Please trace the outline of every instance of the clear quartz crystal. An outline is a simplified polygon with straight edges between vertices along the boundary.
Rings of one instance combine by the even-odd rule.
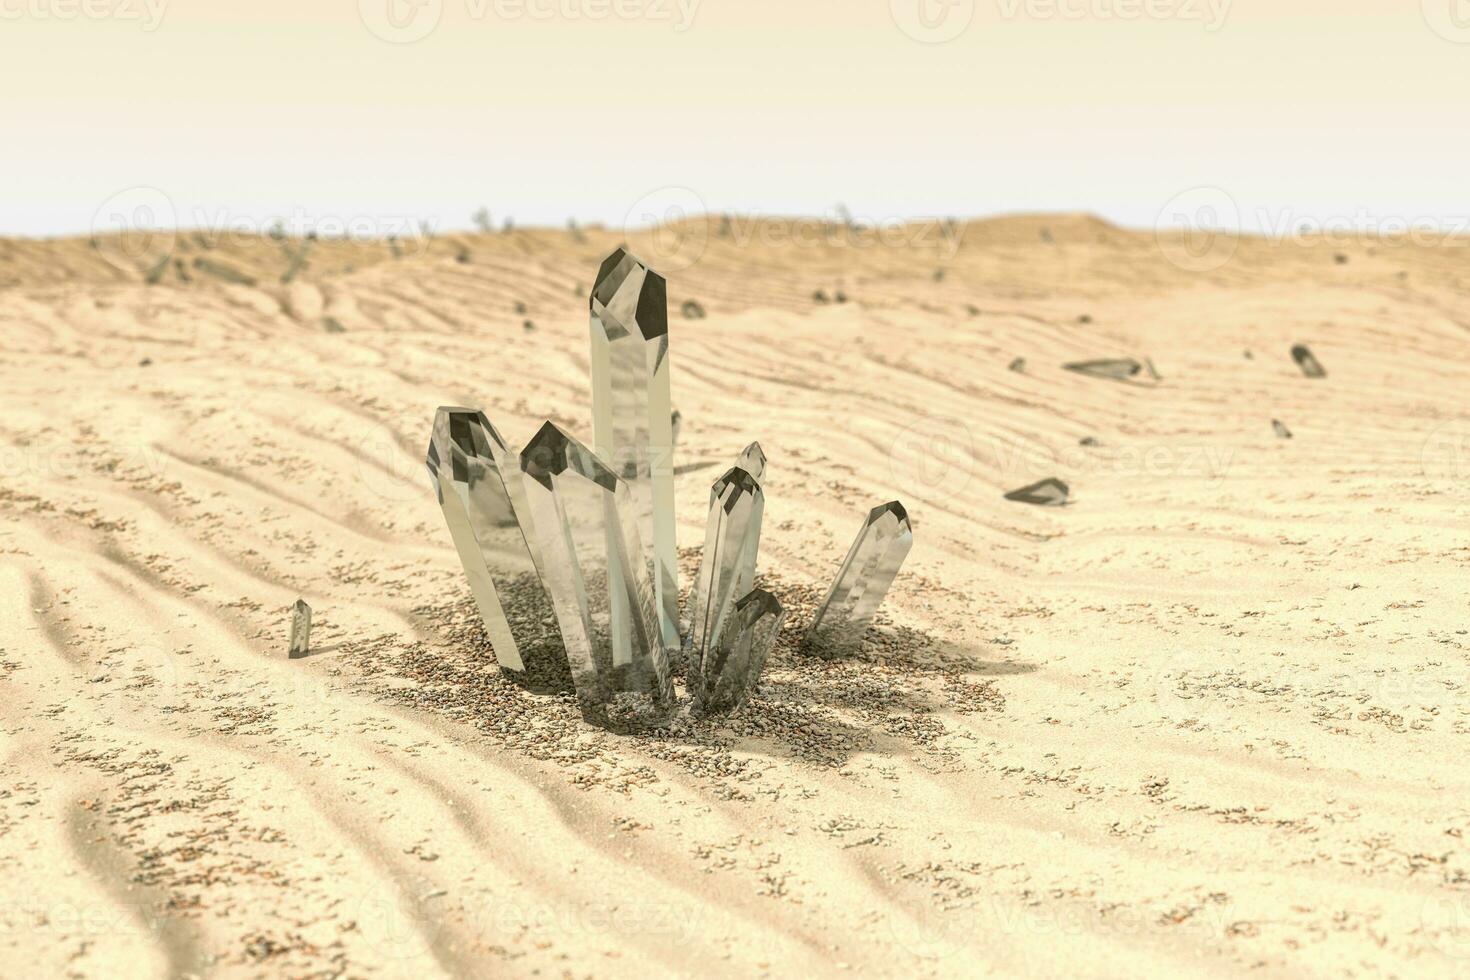
[[[805,644],[820,654],[840,654],[856,652],[860,648],[874,615],[899,571],[912,545],[912,533],[909,517],[900,502],[893,501],[873,509],[866,518],[806,636]]]
[[[493,425],[477,410],[445,407],[438,410],[426,461],[448,526],[499,665],[513,678],[534,689],[558,690],[568,688],[566,656],[550,601],[542,584],[539,558],[528,526],[530,518],[519,462]]]
[[[621,732],[663,724],[671,720],[676,707],[666,652],[661,642],[652,586],[642,552],[631,489],[602,459],[558,427],[548,421],[521,453],[524,487],[545,584],[559,622],[582,715],[590,723]]]
[[[293,659],[307,656],[310,649],[310,634],[312,623],[312,609],[303,599],[299,598],[293,606],[290,638],[289,657]]]
[[[758,442],[751,442],[736,461],[736,466],[747,471],[759,484],[764,480],[767,464],[767,458]]]
[[[653,586],[661,640],[666,650],[678,649],[678,593],[673,454],[674,450],[673,411],[670,386],[666,280],[621,248],[603,261],[590,300],[591,369],[593,390],[594,444],[598,453],[631,488]]]
[[[763,590],[754,590],[735,602],[716,646],[705,656],[691,658],[689,685],[697,715],[729,714],[745,703],[754,691],[785,617],[784,611],[773,595]]]
[[[737,599],[747,594],[753,585],[763,518],[764,494],[756,479],[746,470],[736,465],[713,484],[704,546],[691,602],[691,618],[688,643],[695,656],[708,655],[718,643],[721,627]]]

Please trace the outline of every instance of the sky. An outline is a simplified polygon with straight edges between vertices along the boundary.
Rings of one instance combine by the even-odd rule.
[[[176,226],[312,230],[391,235],[423,221],[441,232],[468,227],[479,207],[519,225],[633,224],[700,211],[770,215],[828,215],[840,201],[862,221],[1084,210],[1130,227],[1155,227],[1185,208],[1255,231],[1310,222],[1469,222],[1470,0],[0,0],[0,133],[0,234],[46,236],[111,229],[129,214]]]

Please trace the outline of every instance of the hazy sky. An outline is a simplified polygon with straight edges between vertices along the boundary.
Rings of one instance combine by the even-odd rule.
[[[79,233],[140,202],[182,225],[340,224],[392,234],[394,224],[427,217],[442,229],[465,227],[478,206],[522,224],[606,221],[699,208],[775,214],[819,214],[841,200],[861,219],[1087,209],[1124,224],[1149,227],[1180,200],[1237,209],[1244,227],[1313,217],[1373,222],[1469,216],[1470,0],[533,0],[0,0],[0,76],[5,83],[0,234]]]

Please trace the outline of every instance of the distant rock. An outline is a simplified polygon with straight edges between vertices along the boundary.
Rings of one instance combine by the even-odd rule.
[[[1006,494],[1004,499],[1039,506],[1060,506],[1067,503],[1070,491],[1068,485],[1056,478],[1049,478]]]

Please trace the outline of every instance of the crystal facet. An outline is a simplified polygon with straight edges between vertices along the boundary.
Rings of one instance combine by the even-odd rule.
[[[531,519],[528,525],[539,549],[544,581],[558,620],[583,717],[590,723],[615,730],[628,730],[664,724],[671,719],[675,704],[667,656],[660,639],[652,585],[642,552],[631,489],[601,458],[549,421],[523,450],[520,461]]]
[[[901,503],[893,501],[873,509],[866,518],[806,636],[805,643],[819,653],[847,653],[859,649],[873,617],[901,567],[912,545],[912,533],[909,518]]]
[[[1143,366],[1139,361],[1132,359],[1103,359],[1065,364],[1064,369],[1093,377],[1115,380],[1125,380],[1133,377],[1143,370]]]
[[[1287,439],[1293,438],[1293,434],[1286,425],[1279,420],[1273,420],[1273,430],[1278,438]]]
[[[745,703],[754,691],[785,618],[785,612],[772,594],[762,590],[754,590],[735,602],[717,645],[705,656],[697,655],[691,659],[689,685],[696,713],[706,715],[731,713]]]
[[[530,530],[530,514],[518,460],[509,451],[498,431],[479,410],[445,407],[437,413],[426,461],[448,526],[499,665],[515,679],[535,689],[564,689],[567,685],[566,657],[551,604],[543,586],[535,536]]]
[[[750,591],[753,584],[763,517],[764,494],[755,476],[737,465],[713,484],[704,546],[691,603],[692,608],[688,643],[695,657],[708,656],[717,645],[725,621],[736,600]]]
[[[1316,379],[1325,378],[1326,374],[1325,370],[1308,347],[1304,345],[1295,345],[1291,351],[1292,357],[1307,377]]]
[[[666,287],[665,279],[621,248],[604,260],[589,301],[595,448],[616,474],[630,484],[653,585],[661,641],[666,650],[678,649],[678,598],[672,422]]]
[[[312,609],[303,599],[298,598],[292,609],[292,617],[289,652],[289,658],[294,659],[304,657],[308,655],[310,648],[310,634],[312,622]]]
[[[767,458],[758,442],[751,442],[736,461],[736,466],[750,474],[758,484],[763,481],[767,465]]]
[[[1069,488],[1067,484],[1055,478],[1049,478],[1005,494],[1005,499],[1040,506],[1061,506],[1067,502],[1069,495]]]

